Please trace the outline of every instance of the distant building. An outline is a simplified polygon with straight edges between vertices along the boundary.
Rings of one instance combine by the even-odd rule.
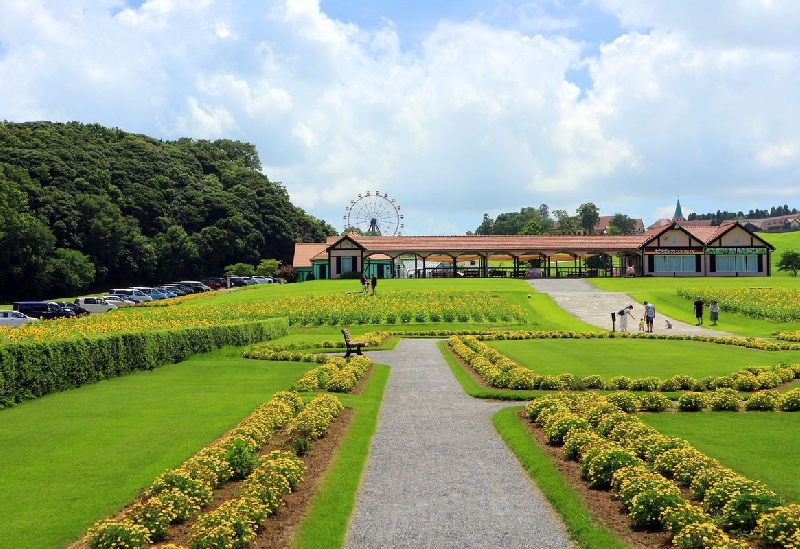
[[[615,216],[600,216],[597,223],[594,228],[594,232],[597,234],[607,234],[611,222]],[[634,219],[634,227],[633,234],[641,234],[645,232],[644,224],[642,219]]]

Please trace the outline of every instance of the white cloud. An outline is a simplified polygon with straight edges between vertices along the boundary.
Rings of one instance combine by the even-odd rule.
[[[800,170],[800,85],[797,80],[800,46],[794,27],[800,4],[793,1],[751,2],[660,2],[653,0],[596,0],[597,5],[615,14],[627,31],[593,50],[567,36],[586,22],[554,17],[546,2],[509,9],[519,22],[517,28],[499,28],[477,18],[464,22],[442,21],[417,44],[401,44],[395,23],[369,30],[326,16],[316,0],[271,0],[257,4],[216,0],[148,0],[138,8],[126,8],[122,0],[0,1],[0,118],[18,121],[44,119],[95,122],[161,137],[232,138],[256,144],[267,176],[286,185],[295,203],[338,227],[347,202],[361,192],[379,187],[407,209],[407,233],[462,232],[476,228],[484,216],[546,203],[553,209],[573,210],[583,202],[595,202],[604,214],[623,213],[645,219],[679,197],[693,210],[743,209],[742,201],[761,200],[751,207],[767,207],[786,198]],[[584,67],[590,87],[581,90],[564,75]]]

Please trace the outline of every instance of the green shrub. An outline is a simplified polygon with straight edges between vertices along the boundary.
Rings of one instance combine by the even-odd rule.
[[[778,407],[781,411],[788,412],[792,412],[800,410],[800,389],[793,389],[781,395],[778,401]]]
[[[645,378],[636,379],[631,381],[630,388],[631,391],[650,392],[657,390],[660,381],[658,378],[650,376]]]
[[[605,382],[601,375],[591,375],[585,377],[580,380],[580,385],[585,389],[603,389],[605,386]]]
[[[633,393],[626,391],[621,391],[606,395],[606,399],[623,411],[629,414],[635,413],[638,409],[638,398]]]
[[[623,467],[636,465],[641,462],[632,452],[615,443],[609,443],[592,446],[581,460],[581,470],[590,487],[602,489],[610,487],[612,477],[615,471]]]
[[[147,547],[151,540],[147,528],[142,525],[133,523],[129,520],[118,521],[112,520],[105,520],[91,528],[87,533],[84,540],[91,549],[138,549]]]
[[[778,394],[772,391],[761,391],[754,394],[748,399],[745,401],[744,408],[748,411],[774,411],[776,407],[779,398]]]
[[[629,390],[631,386],[631,379],[626,376],[614,376],[608,383],[606,389],[611,390]]]
[[[739,395],[735,390],[727,388],[723,388],[715,390],[708,398],[708,405],[711,410],[716,411],[739,411],[741,404],[741,399]]]
[[[701,411],[707,406],[707,398],[705,394],[700,392],[690,392],[681,394],[678,398],[678,402],[677,406],[679,411],[684,412],[694,412]]]
[[[798,541],[798,533],[800,533],[800,505],[796,504],[787,504],[789,505],[776,507],[764,513],[757,521],[757,527],[754,533],[756,537],[769,546],[784,547],[788,546],[790,541]]]
[[[647,412],[663,412],[669,409],[671,405],[671,401],[663,394],[655,392],[655,393],[644,394],[639,397],[639,410]]]

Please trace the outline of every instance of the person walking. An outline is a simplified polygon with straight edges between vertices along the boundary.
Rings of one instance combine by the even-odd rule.
[[[627,332],[627,321],[628,317],[633,318],[635,317],[632,313],[633,305],[630,305],[620,310],[617,314],[618,314],[620,325],[620,332]]]
[[[377,284],[377,278],[374,274],[371,279],[371,291],[372,295],[375,295],[375,292]]]
[[[362,292],[364,293],[368,293],[368,283],[366,278],[364,274],[362,274],[360,281],[362,288]]]
[[[656,314],[654,305],[646,301],[644,302],[645,310],[645,318],[646,330],[649,334],[653,332],[654,320]]]
[[[710,302],[709,306],[710,318],[712,325],[717,325],[719,309],[718,303],[714,298]]]
[[[698,294],[694,302],[694,307],[695,315],[697,322],[698,326],[702,325],[703,321],[703,309],[704,303]]]

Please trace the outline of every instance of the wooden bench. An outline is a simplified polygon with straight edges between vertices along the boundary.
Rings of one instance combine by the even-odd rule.
[[[349,332],[346,328],[341,330],[342,334],[343,334],[346,346],[346,353],[344,358],[347,358],[351,356],[351,352],[354,351],[358,355],[362,355],[361,349],[367,345],[367,342],[356,341],[352,341]]]

